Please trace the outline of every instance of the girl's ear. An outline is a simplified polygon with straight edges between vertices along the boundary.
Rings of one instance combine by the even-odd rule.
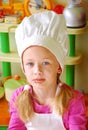
[[[62,73],[62,69],[60,65],[58,68],[58,74],[61,74]]]

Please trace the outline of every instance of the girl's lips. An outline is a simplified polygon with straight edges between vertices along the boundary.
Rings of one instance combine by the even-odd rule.
[[[45,81],[45,79],[34,79],[34,82],[37,83],[41,83]]]

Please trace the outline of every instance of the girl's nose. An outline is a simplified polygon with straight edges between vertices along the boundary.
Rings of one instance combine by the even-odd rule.
[[[34,74],[41,74],[42,73],[42,69],[41,65],[38,64],[34,66]]]

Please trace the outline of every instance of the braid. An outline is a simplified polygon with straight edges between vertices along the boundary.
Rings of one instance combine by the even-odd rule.
[[[32,98],[29,90],[24,90],[17,98],[15,102],[15,104],[17,108],[20,119],[24,122],[28,121],[30,117],[30,119],[33,117],[34,113],[33,109]]]
[[[53,104],[54,102],[53,106],[54,104],[54,108],[57,113],[58,114],[59,114],[63,115],[64,113],[64,111],[65,113],[67,109],[69,104],[69,101],[72,99],[73,95],[72,91],[71,91],[67,88],[63,86],[61,86],[60,94],[59,92],[58,94],[55,98]]]

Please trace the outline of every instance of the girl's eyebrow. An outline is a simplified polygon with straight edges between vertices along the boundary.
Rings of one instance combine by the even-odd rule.
[[[44,57],[40,60],[51,60],[49,61],[53,60],[49,57]],[[34,61],[36,59],[28,57],[27,60],[30,61]]]
[[[42,58],[46,60],[50,58]]]
[[[27,58],[27,60],[32,61],[33,61],[33,59]]]
[[[41,58],[45,60],[46,58],[46,60],[51,58],[47,57],[43,57],[45,58]],[[26,58],[31,61],[35,59]]]

